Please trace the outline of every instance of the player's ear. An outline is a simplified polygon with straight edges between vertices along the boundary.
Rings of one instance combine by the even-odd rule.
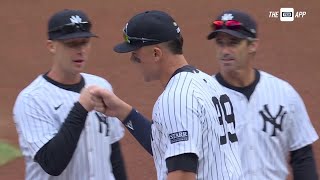
[[[56,47],[53,41],[51,40],[47,40],[47,47],[50,53],[55,53],[56,51]]]
[[[257,50],[259,43],[259,39],[251,39],[253,40],[248,40],[248,43],[249,53],[255,53]]]
[[[155,61],[159,61],[163,54],[162,50],[158,47],[154,47],[153,51],[153,55],[155,59]]]

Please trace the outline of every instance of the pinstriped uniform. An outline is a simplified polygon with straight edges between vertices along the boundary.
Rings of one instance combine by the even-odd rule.
[[[212,77],[200,71],[195,72],[181,72],[173,76],[168,83],[164,91],[159,97],[154,106],[153,113],[152,136],[152,145],[154,160],[157,171],[157,176],[159,180],[165,180],[167,176],[166,158],[186,153],[194,153],[198,156],[199,160],[197,175],[197,180],[212,180],[217,179],[232,180],[241,179],[241,175],[242,171],[240,165],[240,161],[237,142],[231,143],[228,138],[225,144],[221,145],[220,138],[227,133],[224,132],[235,133],[234,126],[228,123],[224,120],[221,126],[219,122],[219,116],[221,116],[217,110],[212,100],[213,97],[219,98],[223,93],[221,85],[215,81]],[[227,113],[231,113],[230,104],[227,109]]]
[[[260,79],[249,101],[243,94],[226,87],[224,88],[234,104],[234,110],[236,118],[236,130],[239,140],[239,146],[241,154],[241,159],[243,170],[246,180],[285,180],[288,174],[287,159],[290,151],[296,150],[312,143],[319,138],[311,123],[304,104],[300,96],[290,84],[274,76],[260,70]]]
[[[42,169],[38,163],[34,162],[34,157],[39,149],[55,136],[74,104],[79,98],[80,94],[75,92],[66,90],[52,84],[46,80],[40,75],[27,87],[20,93],[16,101],[13,112],[19,139],[20,146],[26,162],[26,180],[74,180],[85,179],[96,180],[104,179],[113,180],[112,167],[110,162],[111,148],[111,144],[121,139],[124,134],[124,130],[119,120],[115,118],[107,117],[101,114],[97,114],[93,112],[88,113],[87,120],[78,142],[77,147],[68,165],[61,175],[57,176],[50,176]],[[86,85],[99,85],[112,91],[111,85],[105,80],[99,77],[93,75],[82,73]]]

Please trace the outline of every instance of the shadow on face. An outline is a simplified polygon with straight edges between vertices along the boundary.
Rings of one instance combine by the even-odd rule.
[[[162,57],[163,59],[163,51],[164,49],[159,44],[156,45],[144,46],[135,51],[131,52],[131,56],[130,59],[138,68],[144,77],[144,80],[147,82],[154,80],[158,80],[160,76],[160,62]]]
[[[66,47],[75,49],[88,46],[90,43],[90,38],[76,38],[78,39],[73,39],[58,41],[60,42]]]
[[[47,43],[47,47],[50,53],[51,52],[53,54],[59,53],[62,50],[69,50],[67,49],[74,50],[79,50],[83,49],[88,50],[86,49],[90,48],[91,43],[90,42],[90,38],[75,38],[77,39],[59,40],[48,40]]]

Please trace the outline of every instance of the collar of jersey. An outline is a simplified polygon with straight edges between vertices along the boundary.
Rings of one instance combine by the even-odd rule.
[[[71,91],[78,93],[80,93],[80,92],[85,85],[85,82],[83,76],[81,76],[81,79],[79,83],[69,85],[65,84],[63,84],[54,80],[47,76],[48,72],[44,74],[43,73],[43,78],[49,82],[50,83],[58,87],[66,90]]]
[[[199,72],[194,66],[188,65],[186,65],[182,67],[177,69],[172,75],[168,81],[166,85],[167,87],[167,85],[171,79],[173,77],[177,74],[183,72],[189,72],[193,73],[195,72]]]
[[[221,74],[222,73],[217,73],[215,77],[216,77],[217,81],[223,86],[233,90],[241,93],[246,96],[249,101],[254,90],[260,79],[260,73],[256,68],[255,71],[255,79],[250,85],[243,87],[237,87],[230,84],[224,80]]]

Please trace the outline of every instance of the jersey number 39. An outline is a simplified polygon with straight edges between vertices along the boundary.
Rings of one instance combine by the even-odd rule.
[[[238,141],[237,136],[235,133],[226,132],[226,128],[225,128],[223,123],[223,119],[225,119],[228,124],[232,122],[235,129],[235,120],[233,108],[232,104],[229,98],[226,94],[223,95],[221,95],[219,99],[216,97],[212,97],[212,102],[213,100],[214,105],[219,116],[219,122],[221,126],[222,124],[224,131],[224,135],[222,136],[220,136],[220,145],[226,144],[227,143],[227,139],[226,137],[228,133],[228,138],[232,143]],[[230,108],[230,111],[228,115],[227,113],[226,104],[229,104]]]

